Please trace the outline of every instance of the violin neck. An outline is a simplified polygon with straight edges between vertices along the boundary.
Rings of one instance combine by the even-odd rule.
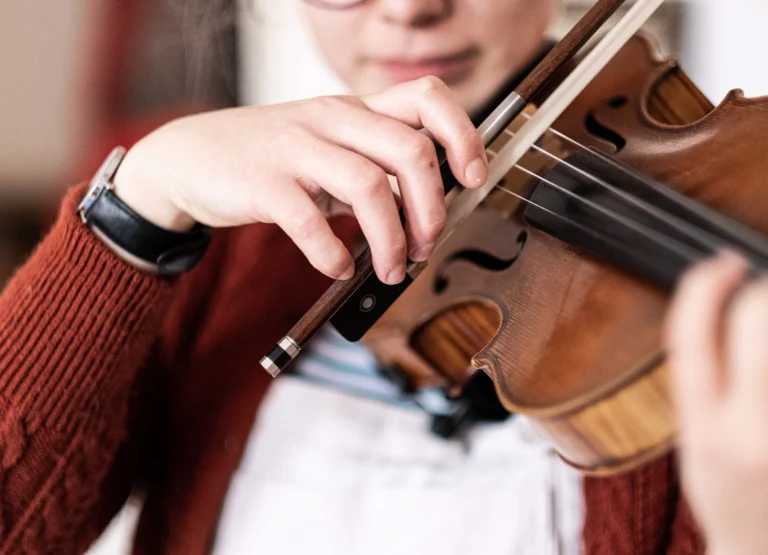
[[[768,270],[768,243],[763,236],[709,208],[633,170],[594,149],[580,151],[560,163],[538,182],[525,211],[525,218],[529,224],[565,242],[669,290],[675,287],[682,274],[692,266],[724,249],[738,250],[751,260],[755,268]]]

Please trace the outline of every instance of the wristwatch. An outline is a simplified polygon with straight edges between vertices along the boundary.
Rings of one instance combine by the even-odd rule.
[[[198,223],[190,232],[180,233],[161,228],[146,220],[121,201],[114,191],[113,179],[126,153],[126,148],[116,147],[107,158],[91,181],[89,189],[76,210],[83,222],[91,228],[95,234],[123,259],[145,271],[158,274],[164,277],[172,277],[190,270],[197,265],[204,255],[211,241],[212,229]]]

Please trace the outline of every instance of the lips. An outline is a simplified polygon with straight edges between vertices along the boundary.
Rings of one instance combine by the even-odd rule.
[[[375,65],[391,82],[401,82],[414,80],[427,76],[435,76],[448,83],[459,79],[471,69],[473,62],[478,57],[478,51],[474,49],[468,49],[454,54],[433,56],[424,56],[416,58],[393,58],[373,60]]]

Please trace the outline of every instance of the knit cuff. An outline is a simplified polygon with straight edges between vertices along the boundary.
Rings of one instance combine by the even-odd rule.
[[[73,425],[80,415],[87,411],[88,403],[109,400],[113,393],[130,383],[146,355],[156,334],[164,310],[171,298],[172,286],[160,278],[144,273],[121,260],[91,233],[76,214],[76,206],[88,187],[82,185],[71,190],[65,199],[57,222],[27,262],[10,282],[0,299],[0,410],[11,410],[24,419],[30,433],[40,426],[63,431]]]

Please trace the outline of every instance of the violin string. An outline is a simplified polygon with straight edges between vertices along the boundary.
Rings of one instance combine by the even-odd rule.
[[[680,217],[665,211],[637,197],[631,195],[565,160],[534,144],[534,148],[589,178],[599,185],[621,195],[638,207],[654,215],[663,222],[674,227],[694,240],[698,239],[701,244],[710,249],[713,253],[718,249],[734,247],[725,240],[706,230],[686,221]],[[561,139],[570,143],[578,149],[585,151],[589,150],[586,146],[554,128],[550,127],[548,132]],[[532,116],[524,111],[521,115],[528,121]],[[508,128],[504,130],[515,136]]]
[[[672,248],[676,253],[690,262],[695,262],[701,258],[701,253],[679,241],[650,227],[602,206],[561,186],[519,165],[515,168],[530,176],[538,179],[548,185],[578,201],[594,210],[598,211],[628,228],[653,241],[664,248]]]
[[[518,164],[514,164],[514,168],[541,181],[552,188],[601,213],[627,228],[634,230],[642,236],[651,240],[663,248],[674,251],[674,253],[690,263],[694,263],[702,259],[702,254],[677,240],[600,205],[557,184]],[[595,236],[601,235],[597,232],[576,221],[556,213],[500,185],[495,185],[495,187],[533,206],[557,217],[571,224],[588,231]],[[488,148],[487,152],[495,158],[497,153]]]
[[[569,224],[577,227],[582,231],[587,233],[601,240],[602,238],[599,233],[592,229],[578,222],[572,220],[521,195],[513,191],[506,189],[500,185],[496,185],[495,188],[527,204],[545,212]]]
[[[572,138],[559,131],[553,127],[548,128],[548,132],[568,142],[569,142],[580,150],[589,150],[586,146]],[[526,112],[524,112],[520,115],[527,120],[531,120],[532,115]],[[509,129],[504,130],[509,132]]]
[[[672,227],[714,254],[716,249],[722,249],[730,246],[725,241],[713,234],[657,207],[642,199],[624,191],[602,179],[535,144],[533,149],[560,163],[590,180],[594,183],[622,200],[626,201],[659,221]],[[581,144],[550,127],[549,132],[570,142],[580,148],[585,149]],[[508,129],[503,132],[514,138],[514,133]]]

